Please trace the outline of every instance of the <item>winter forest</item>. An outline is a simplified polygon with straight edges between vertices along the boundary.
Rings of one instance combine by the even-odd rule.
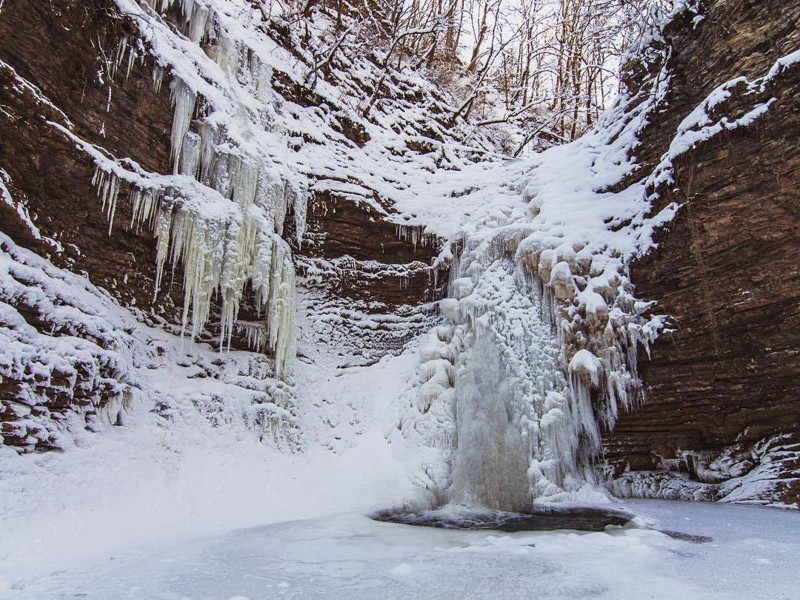
[[[713,599],[795,598],[800,550],[800,219],[797,208],[800,166],[800,3],[751,0],[0,0],[0,599],[150,599],[607,598]]]

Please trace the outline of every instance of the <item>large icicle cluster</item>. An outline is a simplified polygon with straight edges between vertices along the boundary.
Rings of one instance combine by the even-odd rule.
[[[143,324],[83,277],[52,265],[49,261],[19,247],[7,235],[0,233],[0,343],[4,349],[0,361],[0,385],[17,391],[15,397],[0,406],[0,444],[22,453],[54,449],[67,449],[85,436],[85,430],[96,431],[114,425],[124,425],[146,413],[148,419],[176,420],[191,419],[199,412],[203,426],[246,431],[266,445],[289,451],[297,451],[303,446],[294,404],[295,388],[273,377],[272,365],[265,356],[235,352],[222,358],[210,349],[200,346],[187,350],[170,334]]]
[[[270,69],[247,44],[231,37],[217,18],[213,6],[200,0],[147,0],[148,8],[168,15],[173,4],[179,4],[183,30],[194,49],[183,43],[179,53],[168,45],[177,43],[160,17],[134,1],[119,0],[120,8],[138,19],[160,65],[153,77],[157,89],[168,66],[172,73],[171,96],[175,108],[171,136],[172,176],[147,173],[130,160],[118,161],[63,130],[95,159],[97,169],[94,181],[109,221],[109,233],[113,226],[121,183],[127,183],[132,209],[131,228],[148,227],[158,239],[156,289],[161,285],[166,264],[182,267],[184,298],[183,327],[195,338],[208,322],[215,297],[221,302],[220,345],[229,345],[244,292],[249,286],[254,293],[256,306],[264,318],[247,336],[257,350],[268,350],[275,354],[277,373],[284,371],[294,355],[295,273],[289,246],[282,237],[288,214],[292,212],[298,245],[305,230],[306,185],[274,161],[270,152],[282,143],[274,128]],[[140,50],[123,38],[116,62],[133,64]]]

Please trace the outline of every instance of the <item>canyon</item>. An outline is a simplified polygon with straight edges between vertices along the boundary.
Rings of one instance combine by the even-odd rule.
[[[296,361],[325,374],[372,368],[421,346],[394,434],[436,455],[418,477],[434,505],[451,499],[519,510],[534,496],[574,495],[588,481],[618,496],[730,501],[797,508],[800,494],[799,293],[800,231],[797,222],[800,8],[791,4],[733,0],[692,4],[676,14],[623,69],[624,95],[588,138],[540,157],[508,161],[482,134],[462,143],[470,122],[449,118],[449,98],[416,74],[391,72],[381,101],[368,116],[352,103],[366,100],[367,85],[341,65],[312,84],[291,33],[268,21],[240,25],[255,7],[203,3],[15,0],[0,4],[0,163],[3,197],[0,214],[6,268],[2,298],[9,353],[0,367],[0,434],[15,456],[67,450],[74,431],[126,426],[126,412],[148,389],[123,350],[161,370],[171,360],[196,378],[223,381],[243,392],[260,436],[288,452],[302,452],[313,436],[302,432],[302,366],[291,376],[297,318]],[[560,188],[546,176],[608,168],[575,192],[609,195],[602,235],[652,237],[618,251],[596,250],[570,221],[539,235]],[[101,307],[86,322],[80,297],[48,289],[36,273],[44,269],[27,251],[46,261],[52,280],[63,270],[89,282],[98,307],[116,306],[129,316],[104,326]],[[352,68],[374,84],[387,73],[365,58]],[[339,430],[317,436],[331,449],[347,443]],[[215,393],[192,401],[204,411],[226,399]],[[463,428],[470,410],[488,429]],[[525,434],[507,426],[507,421],[538,424]],[[206,347],[181,358],[183,343]],[[489,451],[486,430],[504,441]],[[154,412],[168,415],[170,402],[159,400]]]

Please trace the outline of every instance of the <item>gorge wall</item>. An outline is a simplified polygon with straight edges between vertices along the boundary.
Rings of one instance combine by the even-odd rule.
[[[738,116],[760,102],[774,100],[766,114],[751,126],[732,129],[696,145],[674,163],[674,183],[662,187],[655,209],[674,201],[682,205],[677,216],[658,236],[658,248],[631,267],[638,297],[658,302],[655,312],[670,315],[672,332],[660,336],[648,357],[641,352],[638,369],[648,392],[643,406],[620,417],[613,432],[605,434],[605,456],[619,477],[625,469],[651,473],[623,475],[620,491],[636,495],[712,499],[737,497],[737,478],[748,473],[764,482],[760,495],[747,501],[797,503],[800,491],[800,377],[800,328],[796,325],[800,310],[800,233],[797,186],[800,175],[800,69],[795,68],[754,94],[742,84],[719,109],[718,115]],[[679,124],[717,87],[740,76],[753,81],[767,74],[776,61],[800,48],[800,6],[790,3],[732,0],[700,3],[698,20],[690,13],[672,23],[664,33],[671,52],[667,65],[671,76],[665,111],[657,111],[641,136],[636,158],[647,168],[659,162]]]
[[[147,324],[180,334],[184,302],[182,265],[175,264],[157,287],[158,240],[148,228],[135,225],[127,185],[123,182],[113,227],[109,227],[108,211],[101,208],[100,193],[93,180],[97,161],[74,141],[79,138],[113,159],[159,175],[172,173],[171,136],[174,129],[176,66],[165,63],[140,37],[140,22],[123,14],[114,2],[61,0],[53,2],[7,2],[0,13],[0,34],[4,41],[0,54],[0,166],[4,193],[0,205],[0,230],[21,246],[37,252],[55,265],[84,275]],[[398,352],[410,337],[430,325],[431,310],[419,310],[435,296],[429,269],[437,241],[413,228],[401,232],[387,218],[393,207],[373,189],[359,188],[357,175],[330,181],[319,173],[298,173],[298,179],[322,180],[309,195],[305,234],[297,235],[298,221],[291,205],[281,234],[292,246],[302,284],[314,297],[312,311],[322,325],[312,331],[312,344],[332,335],[363,363],[373,362],[388,352]],[[86,358],[89,364],[54,372],[33,354],[26,367],[7,363],[0,379],[0,430],[5,445],[35,451],[59,448],[51,431],[36,425],[36,419],[65,424],[70,413],[78,412],[89,424],[116,393],[95,381],[95,356]],[[273,68],[270,73],[275,102],[285,102],[329,124],[330,145],[357,148],[370,137],[339,105],[296,82],[297,76]],[[35,330],[54,339],[64,336],[105,344],[77,323],[55,326],[34,299],[8,290],[3,299]],[[231,341],[233,349],[253,350],[251,329],[261,327],[252,291],[245,289]],[[218,347],[220,297],[211,304],[211,319],[198,338]],[[323,145],[307,133],[288,131],[292,147]],[[113,382],[118,375],[111,366],[100,367],[103,382]],[[189,27],[176,6],[169,10],[176,27]],[[213,54],[214,42],[204,34],[201,40],[204,51]],[[332,329],[324,324],[327,316],[337,323]],[[13,337],[16,325],[3,321]],[[371,317],[372,328],[358,326]],[[125,48],[138,50],[136,55],[126,55]]]

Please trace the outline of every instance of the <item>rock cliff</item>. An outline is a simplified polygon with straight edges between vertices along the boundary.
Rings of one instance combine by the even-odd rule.
[[[674,201],[682,205],[676,218],[658,235],[659,248],[632,266],[632,275],[639,297],[658,302],[655,312],[670,315],[672,331],[658,338],[650,358],[641,353],[638,370],[646,386],[647,399],[638,410],[621,416],[613,432],[605,434],[605,455],[619,477],[625,469],[651,472],[623,475],[621,491],[634,495],[797,503],[800,490],[800,437],[800,328],[796,327],[800,309],[799,277],[800,235],[796,189],[800,172],[800,69],[795,68],[753,92],[741,81],[726,101],[717,108],[717,117],[729,116],[731,121],[760,103],[772,102],[768,112],[751,126],[732,128],[691,148],[674,164],[674,182],[661,188],[656,209]],[[667,27],[669,90],[663,106],[643,133],[636,157],[644,167],[658,163],[679,125],[714,89],[738,77],[754,81],[766,75],[775,62],[800,47],[800,7],[795,4],[740,0],[708,2],[699,7],[700,18],[690,12]],[[747,473],[764,483],[756,497],[737,497],[738,484]]]

